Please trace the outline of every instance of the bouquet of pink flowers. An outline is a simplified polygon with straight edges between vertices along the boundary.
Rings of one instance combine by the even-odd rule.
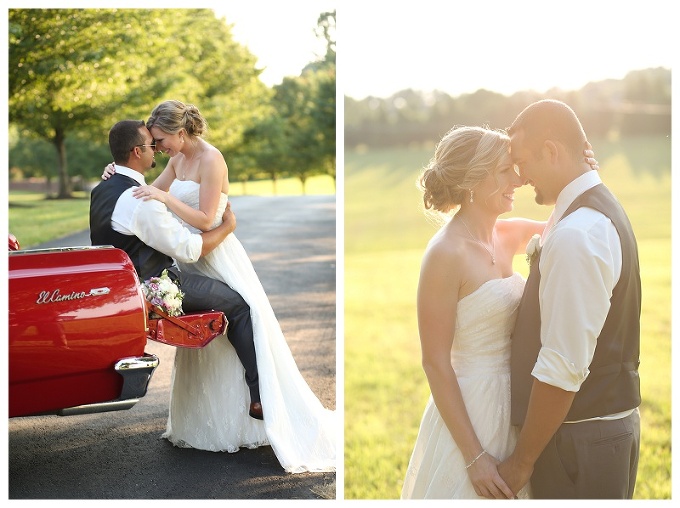
[[[182,305],[182,300],[184,295],[179,289],[177,285],[172,281],[168,275],[167,270],[164,269],[160,277],[152,277],[141,284],[142,291],[146,299],[153,305],[158,307],[170,316],[178,316],[183,314]]]

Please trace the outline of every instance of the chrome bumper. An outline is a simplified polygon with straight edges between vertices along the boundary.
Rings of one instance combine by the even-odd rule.
[[[146,354],[142,357],[132,357],[122,359],[115,363],[114,370],[123,377],[123,386],[118,399],[106,402],[77,406],[60,410],[56,414],[63,416],[113,411],[130,409],[146,394],[147,388],[154,371],[159,364],[159,359],[154,355]]]

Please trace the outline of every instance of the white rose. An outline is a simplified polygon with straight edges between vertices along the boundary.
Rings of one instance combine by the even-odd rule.
[[[170,315],[178,315],[181,310],[181,300],[174,298],[167,298],[163,300]]]
[[[540,243],[541,239],[541,236],[537,234],[534,234],[528,243],[526,249],[527,258],[527,262],[531,265],[536,257],[540,251],[541,247]]]
[[[529,256],[534,256],[538,251],[540,247],[540,242],[541,236],[537,234],[534,234],[528,243],[526,249],[526,254]]]
[[[170,282],[165,289],[166,294],[167,294],[173,297],[177,295],[179,293],[179,289],[177,287],[174,283]]]

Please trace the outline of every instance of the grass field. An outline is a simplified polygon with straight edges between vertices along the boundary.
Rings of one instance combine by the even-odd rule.
[[[420,195],[414,183],[420,169],[430,159],[433,148],[345,153],[345,499],[397,499],[429,391],[420,363],[420,347],[416,322],[415,299],[421,256],[428,240],[436,230],[422,214]],[[641,372],[642,388],[642,445],[635,499],[671,499],[671,206],[670,141],[666,139],[628,140],[624,143],[594,142],[603,180],[618,197],[628,212],[639,243],[643,291]],[[550,210],[534,204],[532,188],[527,187],[517,190],[514,215],[546,220]],[[527,276],[528,269],[524,256],[516,256],[515,269]]]
[[[89,196],[82,192],[74,192],[74,199],[66,200],[45,199],[45,192],[11,191],[9,195],[9,231],[18,238],[23,249],[85,229],[89,227]],[[265,196],[282,195],[302,195],[302,186],[299,179],[290,178],[278,180],[275,187],[271,180],[249,182],[245,184],[237,182],[231,184],[230,196],[251,195]],[[307,195],[336,193],[333,179],[328,175],[311,177],[307,181],[305,191]]]

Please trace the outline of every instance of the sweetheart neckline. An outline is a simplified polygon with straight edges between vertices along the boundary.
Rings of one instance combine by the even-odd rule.
[[[176,179],[172,182],[171,187],[176,184],[187,183],[192,183],[200,187],[200,183],[196,182],[192,180],[184,180]],[[223,193],[225,192],[220,191],[221,196],[222,195],[227,196],[227,200],[229,198],[228,194]]]
[[[516,277],[522,277],[519,272],[512,272],[514,273],[506,277],[493,278],[488,280],[484,282],[478,287],[470,293],[464,296],[458,300],[458,305],[465,300],[465,299],[474,295],[477,293],[490,283],[500,281],[507,281],[512,279]]]

